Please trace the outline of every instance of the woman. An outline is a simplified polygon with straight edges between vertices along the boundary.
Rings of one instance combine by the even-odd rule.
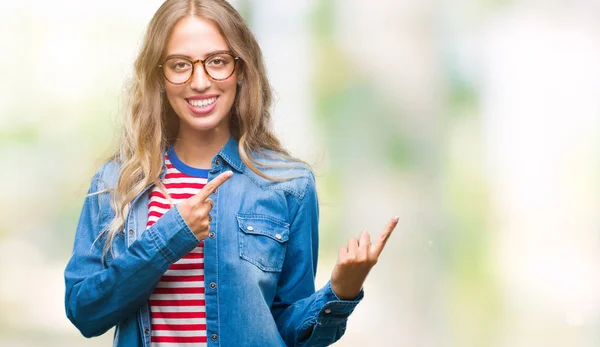
[[[185,346],[189,345],[258,346],[326,346],[338,340],[344,333],[348,317],[362,297],[362,285],[397,222],[397,217],[391,220],[379,239],[371,245],[367,232],[340,248],[338,262],[328,283],[316,293],[314,286],[318,241],[318,206],[313,174],[307,166],[287,154],[271,131],[269,110],[271,97],[260,50],[253,36],[237,12],[224,0],[168,0],[159,9],[150,23],[138,58],[119,152],[96,173],[84,204],[77,230],[72,257],[65,270],[67,316],[85,337],[97,336],[116,326],[114,346]]]

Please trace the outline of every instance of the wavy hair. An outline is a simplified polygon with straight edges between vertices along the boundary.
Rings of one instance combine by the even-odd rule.
[[[110,250],[114,239],[124,225],[132,200],[151,184],[156,184],[159,188],[164,189],[160,179],[163,167],[164,150],[174,142],[177,135],[179,119],[171,107],[164,93],[160,91],[164,79],[158,66],[163,58],[170,33],[178,21],[186,16],[195,16],[212,21],[219,28],[231,51],[240,58],[238,76],[243,82],[243,87],[239,88],[230,112],[230,132],[238,140],[240,156],[245,165],[263,178],[278,181],[285,179],[266,176],[257,168],[262,165],[253,157],[254,152],[268,155],[268,150],[289,163],[304,163],[288,154],[272,131],[270,109],[272,101],[272,93],[266,74],[261,50],[254,36],[237,11],[226,0],[167,0],[161,6],[150,21],[138,56],[134,65],[134,73],[128,89],[128,99],[119,149],[112,158],[122,166],[116,187],[111,190],[111,203],[116,216],[101,235],[105,236],[104,253]]]

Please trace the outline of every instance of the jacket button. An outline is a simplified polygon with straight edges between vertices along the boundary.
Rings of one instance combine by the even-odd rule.
[[[128,234],[129,232],[129,235],[133,236],[135,232],[134,231],[133,229],[129,229]]]
[[[218,335],[216,334],[212,334],[211,336],[211,340],[215,342],[218,340]]]
[[[211,289],[215,289],[216,288],[216,284],[215,282],[211,282],[209,285],[209,286]]]
[[[208,238],[214,238],[215,237],[215,233],[214,232],[210,232],[208,236],[210,237]]]
[[[276,239],[281,240],[282,239],[282,235],[281,234],[277,234],[275,235]]]
[[[331,313],[331,309],[327,308],[323,311],[327,314],[330,314]]]
[[[215,161],[216,166],[217,165],[220,165],[221,164],[220,159],[217,158]]]
[[[246,229],[250,231],[253,231],[254,230],[253,226],[247,226],[247,228]]]
[[[145,328],[144,331],[145,334],[148,335],[150,334],[150,329],[149,328]]]

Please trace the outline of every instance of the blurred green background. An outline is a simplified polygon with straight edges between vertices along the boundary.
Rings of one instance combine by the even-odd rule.
[[[567,1],[501,0],[461,1],[355,0],[231,1],[247,19],[263,49],[276,98],[274,113],[276,133],[294,154],[314,165],[321,204],[321,247],[317,285],[324,285],[336,260],[337,248],[364,229],[379,234],[389,217],[400,215],[400,224],[365,286],[366,297],[350,318],[347,333],[335,346],[419,346],[423,347],[540,346],[597,346],[600,342],[599,212],[600,202],[600,3],[596,0]],[[0,346],[111,346],[112,334],[86,341],[64,316],[62,272],[69,257],[78,216],[92,173],[114,151],[124,102],[123,90],[145,28],[161,0],[93,1],[1,1],[0,6],[0,151],[1,171],[0,276]]]

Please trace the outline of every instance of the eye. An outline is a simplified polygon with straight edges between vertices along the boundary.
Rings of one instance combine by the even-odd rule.
[[[226,66],[229,62],[230,58],[229,60],[226,56],[217,56],[210,59],[207,64],[212,67],[221,67]]]
[[[177,60],[170,62],[170,64],[169,65],[171,69],[179,71],[183,71],[189,69],[191,66],[192,65],[188,62],[184,60]]]

